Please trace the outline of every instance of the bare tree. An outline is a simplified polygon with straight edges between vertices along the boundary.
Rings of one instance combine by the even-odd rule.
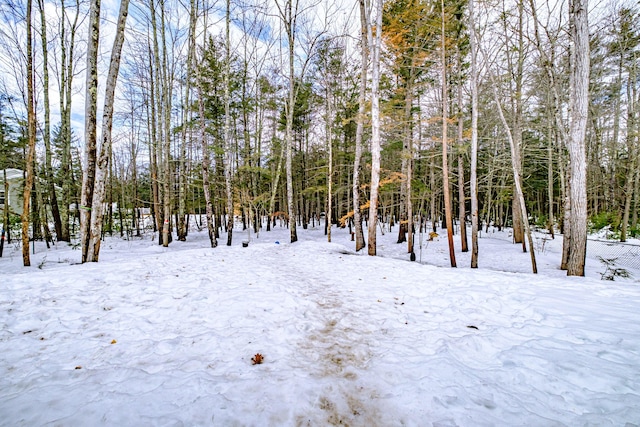
[[[360,52],[361,58],[361,68],[359,92],[357,124],[355,146],[355,151],[353,173],[353,204],[355,231],[356,251],[360,251],[366,245],[363,232],[362,221],[360,206],[360,170],[363,147],[363,139],[366,109],[366,91],[367,83],[369,54],[368,49],[368,28],[367,9],[365,5],[365,0],[358,0],[360,10],[361,32],[361,36],[360,40],[361,46]]]
[[[522,180],[520,172],[520,159],[518,155],[519,151],[517,145],[513,132],[505,116],[503,106],[498,91],[498,83],[490,71],[489,76],[491,82],[491,86],[497,110],[509,143],[511,154],[511,162],[514,184],[516,192],[516,197],[515,199],[518,203],[518,207],[522,214],[523,224],[525,233],[528,239],[530,256],[533,274],[537,273],[537,266],[533,241],[529,224],[527,210],[522,187]],[[523,250],[526,250],[526,245],[523,240]],[[516,124],[516,129],[519,127]]]
[[[471,215],[472,229],[471,268],[478,268],[478,229],[479,225],[478,216],[477,163],[478,151],[478,89],[477,50],[477,46],[474,0],[469,0],[469,18],[470,38],[471,60],[471,153],[470,176]]]
[[[445,24],[446,22],[444,0],[441,0],[440,4],[441,8],[441,68],[442,104],[442,165],[443,181],[444,203],[445,217],[449,249],[449,254],[451,267],[457,267],[456,263],[453,239],[453,232],[452,209],[449,182],[449,172],[447,148],[448,146],[448,96],[447,73],[446,44]]]
[[[301,7],[299,0],[275,0],[279,18],[283,25],[287,37],[288,55],[287,77],[288,85],[288,95],[285,105],[286,118],[285,141],[286,151],[285,165],[287,184],[287,206],[289,218],[290,236],[291,243],[298,241],[296,225],[297,215],[294,205],[294,187],[292,171],[293,143],[293,126],[295,103],[301,85],[295,80],[303,81],[313,51],[317,42],[322,35],[323,31],[316,32],[304,43],[300,43],[306,51],[306,57],[302,59],[298,74],[295,72],[297,42],[300,29],[299,22],[305,12],[312,10],[313,6]]]
[[[291,244],[297,241],[296,218],[296,213],[294,209],[294,196],[292,170],[293,123],[296,93],[294,62],[295,57],[296,25],[298,17],[298,0],[285,0],[282,6],[280,1],[276,1],[280,17],[284,25],[287,38],[289,54],[288,55],[288,98],[285,105],[286,117],[286,129],[285,140],[286,148],[285,152],[286,158],[285,164],[287,185],[287,208],[289,217],[290,237]]]
[[[500,99],[499,98],[495,84],[493,84],[494,97],[498,110],[499,115],[505,129],[510,146],[512,155],[511,156],[512,162],[513,176],[516,192],[516,199],[518,202],[518,207],[523,214],[523,223],[526,235],[528,237],[529,247],[533,274],[537,273],[537,263],[536,263],[534,246],[528,219],[527,211],[522,186],[522,182],[518,163],[518,158],[515,154],[517,151],[517,147],[511,130],[505,117]],[[522,248],[526,248],[524,243]]]
[[[464,151],[466,151],[463,138],[464,128],[464,120],[462,108],[463,99],[462,92],[462,84],[458,85],[457,137],[458,159],[458,171],[457,175],[458,181],[458,206],[461,247],[461,252],[468,252],[468,243],[466,227],[466,207],[465,186]],[[456,53],[457,59],[458,73],[462,73],[461,66],[462,61],[459,46],[457,46]]]
[[[570,99],[570,127],[569,138],[570,178],[570,205],[571,215],[569,219],[569,226],[571,234],[567,271],[568,276],[584,276],[587,236],[587,206],[586,173],[587,166],[586,155],[586,133],[589,87],[589,67],[590,61],[588,15],[588,0],[571,0],[569,4],[570,30],[572,41],[571,48]]]
[[[331,84],[327,81],[326,88],[325,102],[326,116],[325,120],[326,130],[326,140],[328,153],[327,188],[327,208],[325,217],[327,234],[327,241],[331,242],[332,213],[333,207],[332,203],[333,187],[333,140],[332,123],[334,106],[333,105],[333,96]]]
[[[109,171],[112,143],[112,133],[115,93],[119,71],[122,47],[124,43],[126,21],[128,14],[129,0],[121,0],[115,38],[112,50],[109,70],[107,79],[103,112],[102,132],[100,154],[97,160],[91,215],[90,237],[89,248],[86,261],[98,262],[99,258],[100,245],[102,234],[102,229],[106,184]]]
[[[26,178],[24,184],[22,222],[22,244],[23,266],[30,266],[29,243],[29,216],[30,210],[31,192],[34,182],[35,167],[34,169],[36,137],[36,122],[34,100],[34,68],[33,59],[32,0],[27,0],[26,21],[26,28],[27,46],[26,50],[27,84],[27,95],[26,104],[27,110],[28,142],[26,162]]]
[[[230,88],[230,67],[231,59],[230,46],[231,42],[230,37],[230,0],[226,0],[225,29],[225,53],[223,77],[224,81],[224,106],[225,112],[224,133],[226,157],[225,166],[225,185],[227,201],[227,246],[231,246],[234,222],[234,212],[232,182],[233,162],[234,154],[231,130],[231,116],[230,103],[231,99]]]
[[[42,50],[42,71],[43,89],[44,115],[44,128],[42,133],[45,146],[45,173],[47,189],[57,238],[59,240],[62,233],[62,226],[55,187],[52,164],[51,135],[50,117],[51,113],[49,95],[49,62],[48,53],[49,49],[47,37],[47,22],[44,7],[44,0],[38,0],[38,6],[40,14],[40,18],[41,28],[40,27]]]
[[[72,168],[71,147],[72,140],[71,123],[72,87],[75,74],[75,50],[76,33],[79,25],[80,9],[80,0],[75,0],[75,12],[73,16],[73,21],[67,29],[67,11],[65,0],[61,0],[61,18],[59,22],[60,46],[59,91],[60,125],[60,142],[62,146],[60,165],[60,174],[62,181],[62,202],[60,206],[61,226],[61,234],[57,237],[63,241],[70,241],[70,231],[69,227],[70,217],[69,206],[72,200],[74,181]]]
[[[85,163],[83,173],[83,180],[80,211],[80,232],[83,264],[89,260],[88,256],[90,243],[90,235],[91,213],[95,181],[97,149],[97,99],[98,83],[97,64],[100,23],[100,12],[101,0],[92,0],[90,8],[89,39],[87,49],[86,83],[85,98]]]
[[[372,256],[376,255],[377,250],[376,235],[376,231],[378,219],[378,199],[380,175],[380,154],[381,150],[379,93],[380,73],[380,61],[383,0],[377,0],[375,28],[375,37],[372,37],[372,31],[370,22],[367,26],[369,34],[368,39],[372,41],[371,46],[372,82],[371,87],[371,124],[372,128],[371,145],[371,167],[370,198],[368,232],[368,254]],[[365,16],[369,16],[368,12]]]

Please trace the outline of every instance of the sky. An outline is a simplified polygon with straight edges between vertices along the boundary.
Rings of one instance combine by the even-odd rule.
[[[4,41],[0,45],[0,53],[5,60],[0,60],[0,88],[5,88],[17,97],[15,107],[20,115],[26,110],[21,100],[20,87],[24,85],[22,73],[26,66],[24,61],[26,45],[25,40],[26,35],[24,24],[23,10],[19,11],[17,22],[10,26],[8,21],[16,17],[8,15],[0,15],[0,30]],[[76,60],[72,107],[72,127],[80,141],[84,141],[84,97],[86,38],[88,19],[88,2],[81,2],[80,25],[76,40]],[[104,93],[104,85],[108,69],[118,11],[120,3],[115,0],[103,0],[101,6],[100,46],[99,50],[98,133],[100,131]],[[51,119],[53,125],[60,122],[58,81],[59,67],[55,62],[59,54],[59,16],[61,12],[58,2],[45,1],[45,8],[47,17],[48,37]],[[148,7],[146,2],[132,0],[129,9],[123,58],[138,54],[126,43],[140,37],[146,37],[147,28],[146,17]],[[359,22],[348,17],[357,12],[352,5],[338,2],[326,10],[324,2],[315,2],[319,4],[309,11],[305,12],[305,16],[319,26],[326,20],[324,13],[334,13],[328,24],[339,28],[345,22]],[[42,69],[40,30],[40,15],[34,4],[33,18],[35,27],[34,49],[38,54],[36,69],[36,102],[39,120],[43,122]],[[185,43],[188,24],[188,2],[172,2],[167,15],[179,30],[180,43]],[[211,2],[211,9],[207,23],[209,34],[224,34],[224,2]],[[233,15],[231,34],[235,47],[239,47],[244,31],[239,20],[242,13],[247,12],[238,4],[232,1],[232,11]],[[272,7],[268,32],[271,37],[280,37],[277,15],[272,3],[268,3]],[[265,49],[269,49],[274,57],[278,46],[266,42],[264,38],[257,43],[263,50],[262,55],[266,55]],[[67,3],[68,20],[72,20],[76,9]],[[171,50],[176,54],[186,55],[186,47],[182,46]],[[202,19],[200,19],[200,40],[203,34]],[[8,11],[8,4],[0,8],[4,12]],[[121,67],[120,84],[123,80],[123,71]]]

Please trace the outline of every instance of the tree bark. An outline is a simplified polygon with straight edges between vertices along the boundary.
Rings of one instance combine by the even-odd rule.
[[[226,0],[225,29],[225,51],[224,74],[224,105],[225,115],[224,132],[226,157],[225,166],[225,185],[227,205],[227,246],[232,246],[232,240],[234,221],[234,208],[233,203],[232,178],[234,153],[231,132],[230,89],[230,63],[231,59],[230,54],[230,0]]]
[[[359,0],[361,31],[361,64],[357,124],[355,142],[355,151],[353,173],[353,204],[355,231],[356,253],[366,246],[362,224],[362,216],[360,208],[360,166],[363,148],[363,139],[366,108],[366,87],[368,71],[368,41],[367,32],[368,21],[365,0]]]
[[[475,27],[474,0],[469,0],[469,28],[471,28],[470,35],[471,63],[471,151],[470,178],[471,213],[472,233],[471,268],[478,268],[478,230],[479,226],[478,209],[477,170],[478,144],[478,104],[477,59],[477,44]]]
[[[3,168],[3,188],[5,196],[3,210],[3,222],[2,231],[0,237],[0,257],[2,257],[4,245],[4,241],[10,242],[9,215],[9,201],[7,196],[9,193],[9,184],[7,179],[6,168]],[[0,139],[3,139],[3,133],[0,132]],[[0,142],[5,142],[3,141],[0,140]]]
[[[205,200],[205,204],[207,227],[210,243],[211,248],[217,247],[216,225],[210,186],[210,148],[207,142],[206,131],[206,123],[204,97],[203,92],[202,65],[196,66],[197,79],[199,126],[199,135],[203,156],[202,165],[203,189]],[[191,18],[192,42],[195,43],[196,15],[197,6],[195,4],[195,0],[190,0],[191,8]],[[207,28],[207,15],[205,10],[205,17],[204,28]],[[204,40],[208,39],[205,32]]]
[[[458,192],[459,214],[460,237],[461,243],[461,252],[468,252],[468,243],[466,227],[466,206],[465,187],[464,164],[464,159],[463,150],[465,150],[463,137],[464,125],[464,120],[462,108],[463,97],[462,94],[462,85],[458,84],[458,113],[457,122],[458,126],[457,130],[458,154]],[[462,74],[460,52],[458,48],[457,56],[459,72]]]
[[[517,148],[514,138],[506,120],[498,95],[495,82],[492,83],[495,101],[498,107],[498,112],[505,129],[512,153],[511,159],[514,178],[514,183],[516,191],[516,200],[518,201],[520,212],[522,212],[523,222],[525,233],[528,238],[530,257],[531,257],[532,271],[535,275],[537,272],[537,266],[534,247],[528,219],[526,206],[522,189],[518,160],[515,155]],[[523,242],[523,249],[526,249],[526,247]]]
[[[119,15],[114,43],[112,48],[110,64],[106,85],[103,113],[102,132],[100,154],[97,160],[91,215],[90,235],[89,248],[86,261],[98,262],[102,232],[104,202],[106,190],[106,182],[109,172],[112,142],[112,134],[115,94],[120,64],[122,48],[124,42],[126,21],[128,14],[129,0],[121,0]]]
[[[26,24],[27,32],[27,105],[27,111],[28,141],[26,161],[26,175],[24,184],[22,222],[22,244],[23,266],[30,266],[29,243],[29,219],[31,196],[31,190],[33,186],[36,137],[36,122],[34,102],[34,79],[32,21],[32,0],[27,0]]]
[[[441,59],[442,113],[442,165],[443,181],[444,203],[445,217],[449,250],[449,254],[451,267],[456,267],[456,262],[453,238],[453,228],[451,198],[449,185],[448,146],[448,92],[447,75],[446,52],[445,13],[444,0],[441,0]]]
[[[287,206],[288,220],[290,231],[290,242],[293,243],[297,241],[296,218],[296,213],[294,201],[295,197],[294,193],[292,164],[293,150],[293,123],[296,94],[295,69],[294,66],[295,56],[296,24],[298,11],[297,9],[298,3],[295,1],[295,10],[291,0],[285,0],[285,4],[281,7],[280,2],[276,2],[283,25],[284,25],[288,43],[288,96],[285,106],[286,117],[285,144],[285,159]]]
[[[57,195],[55,189],[55,185],[52,164],[50,117],[49,85],[48,56],[47,23],[43,0],[38,0],[38,4],[41,21],[41,33],[43,69],[43,88],[44,118],[43,141],[45,145],[45,174],[51,209],[57,241],[62,234],[62,226],[60,214],[58,207]]]
[[[380,58],[381,42],[382,14],[383,0],[377,0],[376,15],[376,21],[375,26],[376,30],[375,39],[373,39],[371,31],[371,25],[367,25],[369,40],[373,40],[371,52],[372,56],[371,115],[372,132],[371,143],[371,154],[372,158],[371,163],[370,200],[368,231],[368,254],[374,257],[377,253],[376,231],[378,219],[378,197],[379,185],[381,144],[380,129],[379,91],[380,71]]]
[[[209,147],[206,141],[206,126],[204,106],[204,101],[200,85],[198,88],[199,95],[199,99],[198,103],[199,107],[200,123],[200,138],[203,154],[202,166],[203,184],[203,190],[205,199],[207,226],[211,248],[217,247],[217,242],[215,230],[215,225],[213,209],[213,204],[211,198],[211,194],[209,182],[209,174],[210,160]]]
[[[586,130],[588,106],[590,53],[589,44],[588,11],[587,0],[570,0],[570,22],[572,41],[570,84],[570,141],[569,145],[570,171],[570,198],[571,214],[569,226],[571,230],[571,236],[567,269],[567,276],[584,276],[587,239],[587,228],[586,153]]]
[[[62,185],[62,202],[60,206],[61,226],[61,235],[58,240],[70,242],[70,212],[69,207],[74,197],[74,179],[72,167],[73,162],[71,156],[71,125],[72,87],[74,72],[75,37],[79,19],[79,0],[75,1],[76,8],[73,22],[69,31],[69,46],[67,51],[65,18],[60,20],[60,38],[61,56],[59,100],[60,104],[60,136],[62,147],[61,162],[60,162]],[[65,0],[61,0],[61,16],[66,16]],[[74,200],[77,207],[77,199]]]
[[[101,0],[92,0],[90,10],[90,21],[89,25],[90,35],[87,50],[86,85],[85,98],[85,164],[81,197],[80,216],[80,231],[83,263],[89,260],[88,255],[90,248],[91,230],[90,232],[92,206],[96,171],[97,143],[97,94],[98,86],[97,63],[100,23],[100,12]]]
[[[630,213],[632,206],[632,201],[634,196],[635,180],[638,159],[637,158],[637,123],[635,107],[635,86],[632,82],[636,82],[636,65],[630,65],[628,82],[626,90],[627,94],[627,125],[626,142],[628,155],[626,179],[624,190],[625,199],[624,203],[623,218],[621,224],[621,231],[620,242],[626,242],[629,223]]]

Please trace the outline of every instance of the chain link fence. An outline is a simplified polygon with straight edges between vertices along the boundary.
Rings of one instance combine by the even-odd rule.
[[[591,258],[600,259],[613,265],[636,269],[640,269],[640,246],[632,244],[612,241],[593,240],[589,239],[587,242],[587,256]]]
[[[635,269],[640,269],[640,245],[619,242],[610,240],[587,239],[587,257],[593,259],[598,260],[607,265]],[[536,251],[540,253],[545,253],[548,247],[548,243],[552,238],[543,231],[539,231],[534,234],[534,246]],[[482,233],[482,237],[511,241],[513,240],[512,233],[508,232],[493,233],[490,231],[487,233]],[[556,234],[555,238],[562,240],[562,234]]]

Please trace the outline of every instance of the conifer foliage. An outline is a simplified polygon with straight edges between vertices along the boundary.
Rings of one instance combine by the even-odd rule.
[[[514,241],[533,254],[529,231],[543,230],[564,240],[564,254],[557,264],[571,275],[583,275],[587,230],[605,226],[623,242],[640,234],[639,81],[640,30],[635,27],[640,11],[635,4],[599,6],[599,14],[589,17],[589,5],[581,0],[562,3],[508,0],[497,10],[487,3],[431,0],[356,0],[352,3],[311,0],[228,0],[217,5],[207,0],[152,0],[129,10],[125,0],[117,12],[99,1],[39,0],[36,4],[11,1],[0,5],[2,23],[0,107],[0,167],[23,169],[22,208],[3,208],[3,227],[14,236],[21,234],[25,265],[29,265],[28,241],[40,238],[80,244],[82,261],[97,261],[103,235],[139,236],[147,228],[163,246],[189,239],[189,229],[207,227],[213,248],[222,234],[250,239],[275,226],[289,227],[291,243],[298,241],[298,229],[323,226],[330,241],[332,227],[350,227],[355,248],[376,256],[376,233],[396,232],[398,244],[406,245],[407,259],[415,259],[424,235],[445,227],[453,267],[457,251],[467,251],[466,224],[471,221],[473,267],[483,252],[477,236],[484,229],[514,227]],[[118,16],[113,33],[103,31],[106,14]],[[109,51],[112,59],[103,62],[99,53]],[[15,215],[21,213],[21,229],[17,230]],[[84,115],[75,110],[84,103]]]

